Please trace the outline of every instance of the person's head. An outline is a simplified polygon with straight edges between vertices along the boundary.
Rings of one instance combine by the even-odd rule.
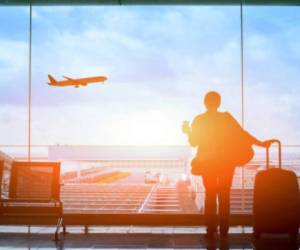
[[[204,99],[204,103],[207,109],[207,110],[212,111],[216,111],[219,107],[221,103],[221,97],[219,93],[215,91],[211,91],[206,94]]]

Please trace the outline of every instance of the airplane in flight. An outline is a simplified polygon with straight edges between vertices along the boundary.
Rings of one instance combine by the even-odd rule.
[[[54,78],[54,77],[49,74],[48,77],[49,80],[48,85],[58,87],[62,87],[73,86],[77,88],[80,86],[86,86],[91,83],[99,83],[104,84],[104,80],[105,82],[107,79],[107,77],[103,76],[90,77],[86,78],[82,78],[76,79],[65,76],[62,76],[67,80],[57,81]]]

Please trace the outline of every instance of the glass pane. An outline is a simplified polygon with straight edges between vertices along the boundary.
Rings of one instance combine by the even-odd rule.
[[[222,94],[223,100],[222,110],[229,110],[238,120],[240,116],[240,58],[239,7],[218,7],[146,6],[142,7],[124,6],[96,7],[33,7],[33,144],[49,144],[48,152],[43,156],[53,160],[62,161],[62,197],[66,213],[103,213],[107,212],[126,213],[197,213],[203,210],[203,189],[200,179],[190,176],[189,163],[193,153],[181,131],[182,120],[191,120],[199,113],[204,111],[203,96],[209,90],[217,90]],[[77,79],[104,75],[109,79],[103,84],[90,84],[81,87]],[[60,87],[47,85],[49,73],[57,81],[65,81],[74,86]]]
[[[283,148],[283,167],[296,172],[300,176],[299,161],[300,154],[298,145],[300,141],[300,136],[298,127],[300,115],[300,106],[298,93],[300,89],[299,80],[300,52],[300,40],[299,36],[300,26],[300,7],[270,7],[246,6],[244,12],[244,38],[245,42],[244,46],[245,66],[245,92],[246,128],[259,138],[262,139],[277,138],[281,140],[284,145],[291,145]],[[255,172],[265,169],[266,162],[265,150],[256,148],[257,152],[253,161],[246,167],[247,173],[245,177],[245,185],[249,190],[253,189]],[[277,155],[278,151],[275,145],[271,151],[271,166],[278,166]]]
[[[300,135],[298,127],[300,114],[300,104],[298,100],[298,94],[300,89],[299,80],[300,50],[300,40],[299,36],[300,22],[300,7],[267,7],[245,7],[244,17],[245,41],[245,67],[246,105],[246,127],[260,138],[278,138],[285,144],[299,144],[300,139]]]
[[[17,147],[14,145],[26,145],[28,133],[27,129],[28,115],[28,99],[27,95],[28,91],[28,69],[29,41],[29,9],[26,7],[0,7],[0,76],[1,74],[0,83],[0,129],[1,133],[0,140],[0,159],[5,159],[4,178],[2,185],[2,193],[5,197],[8,190],[9,168],[9,163],[13,157],[23,157],[27,155],[27,146]]]
[[[0,145],[9,144],[26,144],[27,140],[27,119],[28,110],[27,106],[28,100],[27,96],[28,82],[28,73],[29,33],[29,12],[27,7],[0,7],[0,22],[3,24],[0,28],[0,75],[1,73],[0,86],[2,91],[0,91],[0,114],[1,118],[0,125],[1,136],[0,141]]]

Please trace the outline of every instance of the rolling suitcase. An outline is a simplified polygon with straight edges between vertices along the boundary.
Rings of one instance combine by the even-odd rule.
[[[299,228],[300,200],[298,182],[296,174],[294,172],[282,169],[281,148],[281,144],[279,140],[274,140],[278,145],[278,168],[270,168],[269,159],[269,147],[266,151],[266,169],[258,173],[255,178],[253,211],[254,221],[254,237],[259,238],[262,233],[288,233],[292,239],[297,239]]]

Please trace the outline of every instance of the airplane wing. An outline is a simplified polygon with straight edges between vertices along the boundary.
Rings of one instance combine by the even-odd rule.
[[[66,80],[71,82],[74,85],[79,85],[86,86],[91,83],[102,82],[106,81],[107,79],[107,77],[103,76],[92,77],[76,79],[65,76],[63,76]]]
[[[63,77],[69,81],[77,87],[77,86],[82,85],[84,85],[82,83],[77,80],[63,75]]]
[[[69,77],[63,75],[64,78],[71,81],[76,81],[76,80]]]

